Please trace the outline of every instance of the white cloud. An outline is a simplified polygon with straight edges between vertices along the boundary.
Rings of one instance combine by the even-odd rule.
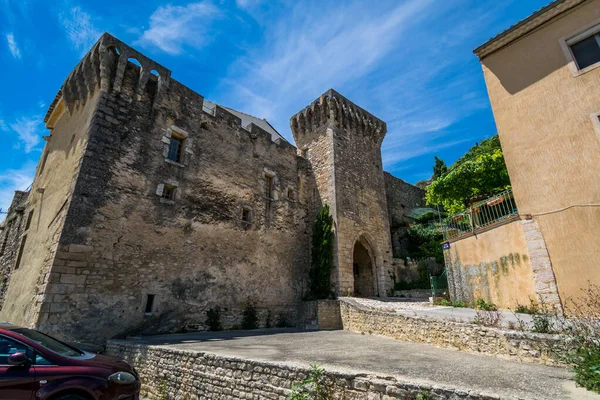
[[[388,133],[382,147],[386,169],[399,171],[408,159],[435,153],[467,142],[486,132],[467,132],[461,129],[461,121],[489,105],[478,61],[472,54],[473,38],[496,14],[487,12],[484,6],[472,11],[472,3],[457,4],[435,0],[382,0],[376,3],[353,0],[342,3],[324,0],[297,2],[281,16],[280,9],[268,2],[263,4],[259,24],[264,29],[262,38],[257,47],[246,49],[247,53],[229,68],[229,74],[212,96],[215,101],[269,120],[287,139],[291,139],[288,123],[290,117],[328,89],[333,88],[388,123]],[[277,17],[268,18],[272,10]]]
[[[208,1],[203,1],[180,6],[167,5],[159,7],[150,17],[149,28],[143,32],[137,43],[145,47],[150,47],[154,46],[171,55],[178,55],[187,47],[198,49],[203,47],[213,39],[210,35],[210,26],[213,20],[220,15],[218,8]]]
[[[4,123],[4,131],[12,131],[17,134],[20,140],[18,146],[23,148],[26,153],[33,151],[40,141],[44,127],[41,116],[32,116],[30,117],[21,117],[9,124],[10,130],[9,130]]]
[[[7,35],[6,33],[6,38],[9,49],[13,57],[19,59],[21,58],[21,52],[15,39],[13,33],[8,33]]]
[[[59,15],[59,20],[65,31],[68,38],[78,52],[83,55],[89,51],[93,45],[99,38],[101,36],[102,32],[95,27],[89,14],[82,10],[81,7],[77,6],[69,9],[63,12]]]
[[[25,165],[18,169],[11,169],[5,170],[0,173],[0,208],[5,212],[9,207],[16,190],[24,190],[30,186],[33,180],[36,168],[36,164],[32,162],[25,163]]]

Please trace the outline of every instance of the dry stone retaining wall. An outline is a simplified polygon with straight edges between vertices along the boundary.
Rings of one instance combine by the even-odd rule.
[[[124,359],[133,364],[141,376],[143,394],[149,398],[165,400],[176,399],[194,400],[203,399],[265,399],[282,400],[287,399],[293,385],[305,379],[309,372],[309,368],[220,356],[199,352],[174,349],[162,346],[150,346],[120,341],[112,341],[107,344],[107,353]],[[387,400],[397,399],[412,400],[420,398],[428,398],[432,400],[448,400],[471,399],[491,400],[499,397],[488,396],[470,391],[401,381],[391,377],[381,377],[369,375],[326,371],[326,380],[334,390],[333,399],[356,400],[368,399]]]
[[[539,334],[500,329],[443,319],[406,315],[370,309],[362,306],[350,299],[342,299],[340,303],[342,323],[344,330],[380,335],[402,340],[433,345],[446,348],[490,355],[527,362],[553,365],[561,363],[562,357],[568,350],[568,344],[561,335]]]

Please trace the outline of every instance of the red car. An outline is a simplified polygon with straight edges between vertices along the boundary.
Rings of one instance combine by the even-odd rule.
[[[76,348],[35,330],[20,327],[0,322],[0,399],[5,400],[138,400],[141,383],[137,372],[127,363],[107,356],[90,353]]]

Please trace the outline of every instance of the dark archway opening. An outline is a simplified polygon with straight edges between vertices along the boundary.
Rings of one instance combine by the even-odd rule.
[[[373,264],[373,261],[368,249],[359,241],[354,246],[353,257],[354,289],[354,295],[360,297],[370,297],[374,296]]]

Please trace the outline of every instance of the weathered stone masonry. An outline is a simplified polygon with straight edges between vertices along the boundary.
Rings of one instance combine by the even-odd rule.
[[[194,351],[180,350],[162,346],[150,346],[121,341],[112,341],[107,344],[107,353],[127,360],[139,371],[143,385],[142,392],[151,399],[176,399],[183,398],[192,400],[201,399],[265,399],[286,400],[293,386],[308,377],[309,372],[308,368],[217,355]],[[420,398],[459,400],[491,400],[499,397],[467,390],[407,381],[391,377],[332,371],[325,371],[326,384],[333,389],[333,398],[343,400],[381,399],[390,400],[395,399],[412,400]]]
[[[352,248],[361,240],[369,250],[373,268],[372,290],[374,295],[389,287],[387,267],[391,258],[390,234],[380,149],[386,125],[332,90],[320,97],[331,103],[328,117],[307,120],[315,130],[314,141],[300,140],[298,149],[281,138],[273,140],[271,133],[253,123],[243,127],[239,116],[218,105],[207,109],[203,97],[171,78],[170,71],[106,33],[70,74],[48,112],[46,123],[51,132],[23,213],[35,215],[35,228],[28,236],[20,268],[13,273],[0,318],[63,336],[91,341],[126,334],[205,329],[206,311],[219,306],[225,329],[240,323],[243,308],[249,303],[255,303],[263,326],[268,316],[296,321],[297,303],[305,293],[312,222],[320,205],[329,203],[335,216],[339,272],[334,278],[343,293],[353,285]],[[172,137],[180,141],[179,153],[174,160],[170,153]],[[128,61],[134,57],[142,68]]]

